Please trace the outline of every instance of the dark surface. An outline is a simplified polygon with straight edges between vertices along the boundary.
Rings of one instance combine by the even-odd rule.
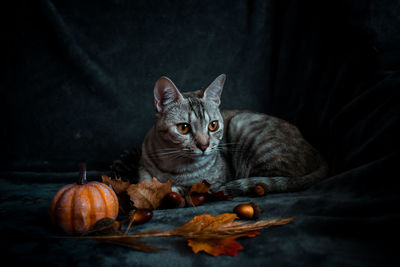
[[[279,266],[301,265],[308,266],[378,266],[398,264],[394,246],[389,243],[398,240],[399,202],[398,172],[400,79],[400,6],[397,1],[296,1],[214,1],[27,1],[15,6],[15,15],[4,35],[11,49],[3,51],[1,88],[2,108],[0,185],[1,249],[13,261],[57,265],[162,265]],[[152,91],[155,81],[162,75],[169,76],[182,91],[200,89],[222,73],[228,76],[222,99],[222,107],[251,109],[280,117],[298,126],[308,140],[321,151],[332,169],[329,178],[306,191],[286,194],[275,194],[259,198],[238,198],[193,208],[155,211],[153,219],[134,231],[160,228],[167,230],[182,224],[198,214],[230,212],[236,204],[256,200],[264,210],[263,219],[279,217],[298,216],[295,221],[287,225],[263,230],[258,237],[238,240],[246,248],[236,257],[214,257],[203,254],[194,255],[181,238],[153,239],[149,242],[169,250],[148,254],[92,241],[51,238],[60,234],[50,223],[47,212],[51,198],[62,185],[76,181],[78,162],[86,161],[91,172],[89,178],[98,179],[123,150],[140,147],[143,137],[154,121]]]

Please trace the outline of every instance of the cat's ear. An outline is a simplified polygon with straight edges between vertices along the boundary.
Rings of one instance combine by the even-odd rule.
[[[218,105],[220,105],[220,100],[224,84],[226,79],[226,75],[225,74],[221,74],[205,89],[203,95],[203,99],[204,99],[208,101],[213,101]]]
[[[164,76],[163,75],[156,83],[154,89],[154,104],[156,108],[157,112],[162,112],[166,106],[172,103],[180,100],[184,98],[183,97],[172,81],[168,78]]]

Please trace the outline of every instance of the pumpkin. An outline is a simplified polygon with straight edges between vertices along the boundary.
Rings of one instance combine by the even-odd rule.
[[[82,233],[86,232],[99,220],[107,217],[113,219],[117,217],[119,208],[117,196],[110,187],[103,183],[94,181],[90,182],[87,182],[86,177],[86,168],[85,164],[81,164],[80,176],[78,182],[74,184],[68,184],[61,188],[55,195],[52,200],[50,208],[50,215],[53,222],[69,234]]]

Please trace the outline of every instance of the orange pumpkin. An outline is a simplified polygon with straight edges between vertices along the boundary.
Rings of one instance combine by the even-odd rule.
[[[74,184],[70,184],[63,187],[57,192],[53,198],[50,208],[50,215],[53,222],[59,226],[66,232],[70,234],[87,232],[98,220],[106,217],[114,219],[117,217],[119,208],[117,196],[111,188],[105,184],[96,181],[90,182],[86,182],[86,169],[85,164],[82,164],[78,183]]]

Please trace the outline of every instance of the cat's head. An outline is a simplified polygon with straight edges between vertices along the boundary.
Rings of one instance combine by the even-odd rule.
[[[201,90],[181,93],[170,79],[166,77],[161,77],[156,83],[154,89],[154,103],[157,115],[157,120],[155,128],[158,134],[165,142],[169,143],[169,147],[179,152],[181,156],[191,158],[210,155],[217,150],[218,145],[223,136],[224,122],[219,109],[221,95],[226,76],[222,73],[209,85]]]

